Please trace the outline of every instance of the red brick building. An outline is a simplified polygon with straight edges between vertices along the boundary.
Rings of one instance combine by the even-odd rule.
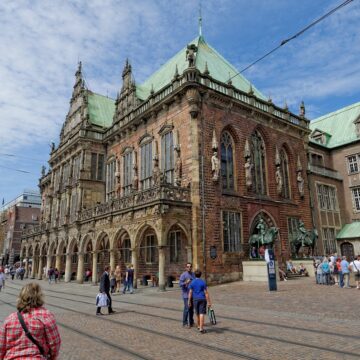
[[[131,66],[127,60],[123,72],[123,84],[115,102],[85,88],[80,66],[76,74],[76,81],[69,111],[61,133],[59,146],[53,149],[49,162],[51,170],[41,178],[43,204],[41,225],[24,235],[22,253],[24,258],[34,258],[33,276],[40,276],[44,264],[53,265],[65,271],[65,280],[69,281],[73,275],[81,283],[85,268],[91,268],[96,282],[103,266],[133,263],[137,279],[158,273],[160,288],[165,287],[165,279],[170,276],[178,277],[188,260],[203,270],[208,281],[218,282],[242,279],[242,261],[249,258],[249,237],[263,230],[265,236],[275,229],[274,247],[277,258],[282,262],[290,256],[289,241],[297,230],[295,226],[301,219],[308,230],[313,227],[306,169],[309,126],[304,107],[300,107],[300,115],[291,114],[287,108],[280,108],[267,99],[200,36],[184,48],[141,85],[134,83]]]

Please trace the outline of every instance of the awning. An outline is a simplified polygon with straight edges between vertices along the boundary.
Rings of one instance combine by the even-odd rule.
[[[350,224],[345,224],[336,237],[338,240],[341,239],[360,238],[360,222],[354,222]]]

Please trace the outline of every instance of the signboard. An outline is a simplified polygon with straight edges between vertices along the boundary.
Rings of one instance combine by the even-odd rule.
[[[214,260],[215,259],[217,258],[217,250],[216,246],[211,246],[210,249],[210,258]]]
[[[275,261],[274,254],[272,249],[266,249],[265,253],[265,257],[267,264],[268,277],[269,291],[277,291],[276,272]]]

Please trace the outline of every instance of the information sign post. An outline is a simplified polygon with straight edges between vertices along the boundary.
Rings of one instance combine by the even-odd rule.
[[[266,249],[265,256],[265,257],[267,264],[268,279],[269,291],[277,291],[276,271],[274,254],[272,249]]]

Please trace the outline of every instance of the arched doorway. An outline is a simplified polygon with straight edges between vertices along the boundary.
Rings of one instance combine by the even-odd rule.
[[[340,247],[342,256],[346,256],[347,260],[349,261],[353,259],[354,259],[355,255],[354,251],[354,247],[352,243],[348,242],[343,242]]]
[[[126,266],[131,263],[132,259],[131,258],[132,255],[131,250],[131,243],[129,234],[125,231],[122,231],[118,236],[115,242],[114,250],[115,252],[115,266],[120,265],[120,267],[123,274],[126,270]]]
[[[91,238],[87,238],[84,247],[84,261],[85,277],[85,281],[91,281],[91,276],[93,268],[93,248]]]
[[[98,280],[103,271],[105,266],[109,266],[110,264],[110,245],[109,238],[107,234],[103,234],[98,244],[97,262]]]
[[[140,243],[139,247],[138,268],[138,277],[141,279],[144,275],[148,276],[155,275],[159,272],[159,265],[158,242],[157,237],[154,230],[152,228],[148,228],[143,234]]]
[[[187,244],[188,240],[184,232],[179,225],[173,225],[168,232],[167,237],[167,246],[165,258],[166,260],[166,270],[165,277],[171,275],[179,276],[183,270],[184,264],[188,261],[187,256]]]

